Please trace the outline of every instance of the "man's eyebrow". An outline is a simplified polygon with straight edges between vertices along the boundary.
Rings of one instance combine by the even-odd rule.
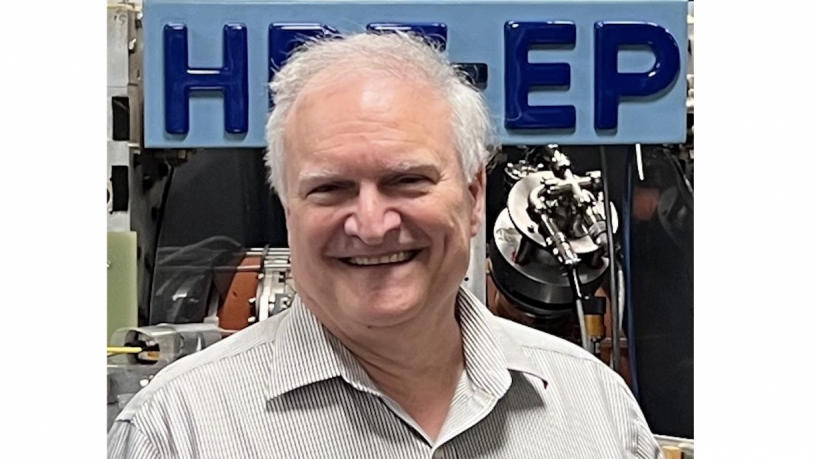
[[[421,172],[425,171],[434,170],[438,167],[436,164],[429,162],[419,162],[404,161],[397,163],[390,166],[387,168],[397,173],[416,172]]]
[[[329,169],[315,169],[299,173],[298,176],[297,181],[301,183],[317,181],[342,177],[342,173],[340,171]]]

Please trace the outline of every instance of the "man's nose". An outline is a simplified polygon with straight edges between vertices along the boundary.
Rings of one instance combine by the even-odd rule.
[[[398,212],[388,207],[387,199],[380,194],[378,189],[371,187],[361,187],[356,202],[356,207],[351,215],[346,219],[344,227],[347,235],[357,237],[367,245],[377,245],[383,243],[387,234],[391,231],[398,229],[401,223],[401,218]]]

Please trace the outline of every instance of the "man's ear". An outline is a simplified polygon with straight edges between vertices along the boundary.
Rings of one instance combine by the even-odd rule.
[[[287,203],[288,200],[281,198],[281,194],[276,190],[274,190],[277,195],[279,199],[284,212],[286,229],[287,231],[287,236],[288,246],[292,247],[291,235],[293,234],[291,226],[290,209]]]
[[[285,221],[287,232],[287,237],[288,247],[292,248],[292,237],[293,231],[291,227],[290,208],[286,204],[282,202],[285,217]]]
[[[473,178],[468,186],[469,197],[471,198],[473,203],[471,217],[471,237],[475,237],[478,233],[479,229],[483,222],[484,218],[486,195],[486,172],[483,165]]]

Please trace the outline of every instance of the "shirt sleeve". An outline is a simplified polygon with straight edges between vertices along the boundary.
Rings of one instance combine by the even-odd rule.
[[[136,426],[133,423],[125,421],[116,421],[112,427],[108,434],[108,459],[161,459],[157,449],[147,436]]]
[[[630,389],[621,376],[602,364],[596,364],[599,371],[599,377],[607,389],[609,408],[613,414],[614,421],[620,426],[621,440],[628,457],[638,459],[665,459],[662,449],[651,430],[640,406]]]
[[[643,415],[640,409],[636,407],[634,423],[637,434],[637,446],[636,457],[639,459],[665,459],[661,448],[647,424]]]
[[[654,436],[651,430],[640,406],[631,391],[621,378],[616,375],[619,386],[622,393],[627,413],[629,428],[629,432],[633,433],[636,440],[634,445],[635,449],[634,454],[637,459],[665,459],[661,447]]]

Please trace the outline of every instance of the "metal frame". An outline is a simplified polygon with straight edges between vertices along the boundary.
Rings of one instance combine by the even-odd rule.
[[[112,195],[111,177],[113,166],[121,166],[130,167],[129,141],[125,140],[113,140],[113,117],[112,101],[114,97],[128,97],[130,92],[129,88],[130,78],[130,61],[128,47],[133,40],[130,28],[135,8],[132,4],[124,3],[109,4],[107,10],[107,157],[108,191]],[[108,204],[107,231],[130,231],[130,210],[111,212],[110,206],[113,198],[109,195]]]

